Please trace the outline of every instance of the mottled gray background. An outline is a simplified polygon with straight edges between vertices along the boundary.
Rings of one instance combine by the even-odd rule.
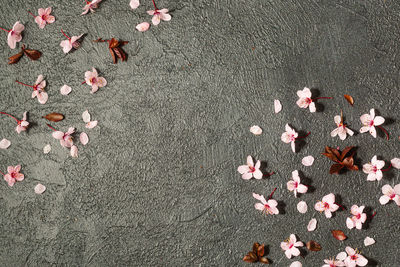
[[[357,145],[357,163],[364,164],[376,154],[387,161],[399,154],[399,101],[400,1],[334,0],[193,0],[157,1],[159,8],[170,8],[173,19],[143,33],[135,31],[135,24],[152,19],[144,12],[152,7],[151,1],[142,0],[142,5],[135,11],[130,10],[129,0],[104,0],[96,13],[80,17],[84,1],[2,0],[0,26],[9,28],[19,19],[26,27],[23,43],[44,53],[37,63],[24,58],[16,65],[7,65],[7,58],[18,51],[7,47],[5,31],[0,33],[0,70],[1,110],[19,116],[27,110],[32,126],[28,133],[16,134],[14,121],[1,116],[0,138],[12,140],[11,148],[1,151],[0,168],[5,172],[8,165],[22,164],[26,179],[10,188],[4,181],[0,183],[0,266],[250,266],[241,260],[255,242],[267,243],[273,266],[289,266],[292,261],[285,257],[279,245],[293,232],[304,242],[313,239],[322,244],[322,251],[309,253],[301,261],[304,266],[321,266],[324,259],[334,256],[348,245],[360,249],[374,266],[399,266],[399,208],[392,202],[384,207],[379,204],[382,184],[399,184],[399,171],[388,171],[381,182],[367,182],[363,172],[348,172],[339,176],[328,175],[329,160],[320,155],[325,145],[338,146]],[[51,112],[62,112],[67,118],[53,126],[65,131],[70,125],[86,131],[81,115],[86,108],[99,123],[98,127],[88,131],[90,142],[86,147],[79,146],[79,159],[74,159],[56,142],[41,116]],[[343,205],[363,204],[378,213],[365,230],[348,230],[344,224],[349,211],[338,211],[333,219],[327,219],[313,209],[314,203],[331,191],[340,197]],[[333,117],[342,110],[351,129],[360,130],[359,116],[374,107],[389,121],[385,126],[392,136],[388,142],[382,134],[375,140],[368,134],[358,134],[343,141],[328,135],[334,127]],[[244,162],[248,154],[267,162],[266,170],[278,173],[263,180],[243,181],[235,169]],[[115,37],[131,41],[125,48],[130,57],[126,63],[113,65],[105,45],[90,42],[100,37],[105,38]],[[319,112],[313,114],[296,106],[296,91],[305,86],[313,88],[322,96],[333,96],[334,100],[320,100]],[[274,196],[282,205],[280,215],[266,217],[255,210],[252,192],[268,195],[274,187],[279,187]],[[279,139],[286,123],[303,132],[312,132],[296,155]],[[294,169],[300,170],[316,190],[297,199],[286,188],[286,183]],[[43,106],[31,98],[31,89],[15,84],[14,79],[33,84],[39,74],[44,74],[48,83],[49,102]],[[92,96],[88,85],[81,85],[85,72],[95,66],[109,83]],[[65,55],[58,45],[64,38],[60,32],[61,28],[70,35],[88,34],[79,51]],[[51,6],[57,21],[41,31],[26,10],[37,13],[37,8]],[[331,229],[342,229],[350,237],[343,242],[332,239]],[[295,206],[302,199],[309,204],[309,213],[299,214]],[[316,232],[306,232],[306,225],[313,216],[319,221]],[[307,155],[312,155],[317,159],[312,167],[304,167],[300,160]],[[248,129],[256,123],[265,130],[261,136],[253,136]],[[280,99],[284,110],[276,116],[273,112],[273,99]],[[58,90],[65,83],[74,88],[70,96],[62,96]],[[36,195],[32,189],[39,182],[48,187],[44,195]],[[365,249],[363,241],[367,235],[375,238],[376,244]],[[352,108],[342,96],[346,93],[356,98]],[[49,142],[53,150],[45,156],[42,149]]]

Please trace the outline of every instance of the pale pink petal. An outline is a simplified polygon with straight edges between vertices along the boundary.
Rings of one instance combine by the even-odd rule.
[[[47,102],[48,98],[48,94],[45,92],[39,92],[37,96],[38,100],[40,104],[45,104]]]
[[[307,212],[308,206],[307,208],[307,203],[304,201],[300,201],[297,205],[297,210],[301,213],[303,214]]]
[[[16,45],[16,40],[14,36],[12,36],[11,31],[8,35],[8,37],[7,42],[9,46],[11,49],[15,49]]]
[[[327,209],[324,211],[326,218],[331,218],[332,216],[332,212],[329,210]]]
[[[152,16],[153,14],[154,16],[155,11],[154,10],[145,11],[148,13],[148,14]]]
[[[72,90],[72,88],[71,87],[67,85],[63,85],[60,90],[60,93],[63,95],[68,95]]]
[[[62,41],[61,41],[60,45],[63,49],[64,54],[65,53],[67,53],[72,49],[72,45],[70,41],[68,40],[64,40]]]
[[[312,218],[309,222],[307,228],[308,231],[314,231],[316,228],[317,224],[317,220],[314,218]]]
[[[254,178],[257,179],[262,179],[263,175],[263,174],[258,168],[253,174]]]
[[[384,195],[380,197],[379,201],[381,205],[385,205],[386,204],[390,201],[390,197],[386,195]]]
[[[291,142],[291,138],[289,134],[286,132],[284,132],[281,136],[281,140],[285,143],[289,143]]]
[[[78,150],[77,146],[73,145],[72,144],[70,151],[71,156],[74,157],[78,157]]]
[[[16,165],[14,168],[14,172],[20,172],[21,168],[21,165]]]
[[[316,112],[316,107],[315,102],[311,102],[309,106],[310,113],[311,112],[313,113]]]
[[[354,132],[350,129],[346,127],[346,131],[348,135],[349,134],[351,136],[353,136]]]
[[[254,163],[253,158],[249,155],[247,158],[247,165],[250,167],[254,167]]]
[[[374,125],[377,126],[382,125],[385,121],[385,119],[384,118],[380,116],[376,116],[374,119]]]
[[[275,207],[270,207],[269,210],[272,214],[279,214],[279,210]]]
[[[336,204],[332,204],[332,202],[329,207],[329,211],[334,212],[338,210],[339,208],[340,207]]]
[[[23,181],[24,179],[24,174],[18,173],[16,174],[15,175],[15,180],[18,181]]]
[[[334,121],[337,126],[339,126],[341,122],[341,116],[340,115],[336,115],[334,118]]]
[[[87,111],[89,110],[85,110],[82,114],[82,118],[85,123],[91,122],[90,121],[91,117],[89,112]]]
[[[144,32],[148,30],[150,26],[151,25],[147,22],[143,22],[139,24],[136,27],[136,29],[140,32]]]
[[[382,193],[386,195],[390,195],[394,193],[395,191],[390,185],[386,184],[387,185],[382,186]]]
[[[345,140],[347,136],[347,133],[345,128],[341,127],[340,126],[338,133],[339,137],[341,140]]]
[[[359,266],[366,266],[368,264],[368,260],[364,257],[362,255],[358,255],[358,257],[356,261],[356,264]]]
[[[97,79],[97,83],[98,87],[101,87],[99,88],[106,86],[107,84],[107,83],[106,79],[102,77],[98,77]]]
[[[348,246],[345,248],[346,253],[350,256],[354,255],[355,253],[356,255],[356,251],[352,248]]]
[[[92,88],[90,92],[92,94],[98,91],[99,87],[97,84],[92,84]]]
[[[11,142],[10,141],[6,139],[2,139],[0,142],[0,149],[7,149],[11,144]]]
[[[297,189],[298,193],[302,193],[303,194],[307,192],[308,191],[308,187],[302,184],[298,184],[298,185]]]
[[[153,25],[157,26],[160,22],[160,18],[161,19],[159,14],[155,14],[154,16],[153,14],[152,21]]]
[[[289,267],[302,267],[302,263],[298,261],[295,261],[294,263],[293,261]]]
[[[383,174],[381,170],[378,170],[375,175],[376,180],[379,181],[383,178]]]
[[[237,168],[239,169],[237,169],[240,174],[248,173],[250,170],[248,165],[242,165]]]
[[[97,126],[98,122],[99,121],[92,121],[88,122],[85,126],[86,128],[91,129]]]
[[[37,194],[42,194],[46,189],[47,188],[43,185],[39,183],[40,184],[37,184],[34,188],[34,192]]]
[[[367,246],[373,245],[375,242],[376,241],[372,238],[367,236],[364,240],[364,245]]]
[[[52,135],[55,139],[62,140],[64,135],[64,133],[60,131],[54,131],[52,134]]]
[[[312,166],[314,161],[314,157],[310,155],[311,156],[307,156],[302,159],[302,164],[305,166]]]
[[[347,218],[346,221],[346,226],[350,229],[354,228],[355,226],[353,220],[351,218]]]
[[[400,169],[400,158],[393,158],[391,161],[392,166],[395,168]]]
[[[364,133],[369,131],[370,127],[368,126],[363,126],[362,128],[361,126],[360,133]]]
[[[289,191],[293,191],[295,188],[295,186],[296,182],[294,181],[290,181],[288,182],[287,183],[287,188]]]
[[[336,256],[336,260],[337,259],[341,261],[345,260],[347,256],[347,253],[345,252],[341,252]]]
[[[400,195],[400,184],[398,184],[394,186],[394,190],[396,194]]]
[[[86,145],[89,141],[88,135],[84,132],[83,131],[80,135],[80,142],[84,145]]]
[[[397,193],[393,199],[395,203],[399,206],[400,206],[400,197]]]
[[[282,249],[283,250],[289,250],[289,244],[286,242],[282,242],[281,241],[280,246]]]
[[[131,0],[130,2],[130,6],[133,10],[134,9],[138,8],[140,4],[139,0]]]
[[[300,247],[304,246],[303,242],[299,241],[298,241],[294,243],[295,248],[296,247]]]
[[[377,135],[376,134],[376,130],[374,126],[371,126],[369,130],[370,133],[375,139]]]
[[[285,127],[285,131],[288,132],[293,132],[294,130],[288,125],[290,124],[286,124]]]
[[[276,99],[274,101],[274,109],[275,113],[279,113],[282,109],[282,106],[280,101]]]
[[[295,147],[295,143],[293,140],[291,143],[291,148],[294,153],[296,152]]]
[[[338,135],[340,128],[334,128],[336,129],[332,130],[331,135],[331,137],[334,137]]]
[[[55,17],[51,15],[48,15],[46,19],[46,22],[50,24],[55,22]]]
[[[294,256],[299,256],[300,254],[300,250],[298,248],[294,247],[292,247],[291,250],[291,254]]]
[[[245,173],[242,175],[242,179],[248,180],[252,178],[253,177],[252,173],[248,172],[249,173]]]
[[[51,145],[49,144],[47,144],[43,149],[44,154],[48,154],[51,150]]]
[[[330,204],[334,203],[335,201],[335,195],[332,193],[331,193],[327,195],[322,198],[322,202],[326,202]]]
[[[369,173],[367,177],[367,181],[374,181],[378,178],[376,178],[376,174],[374,173]]]
[[[285,253],[286,257],[290,259],[292,257],[292,253],[290,249],[286,250]]]
[[[262,129],[257,125],[255,125],[250,128],[250,132],[254,134],[255,135],[261,135],[262,133]]]
[[[276,200],[272,199],[268,200],[266,203],[271,207],[275,207],[279,204],[278,203]],[[262,195],[263,200],[262,198],[261,200],[262,202],[266,200],[265,199]]]
[[[255,205],[255,209],[263,211],[264,209],[264,205],[261,203],[256,203]]]
[[[14,31],[18,33],[22,32],[24,29],[24,25],[22,24],[18,21],[13,25],[13,29],[12,27],[13,31]]]

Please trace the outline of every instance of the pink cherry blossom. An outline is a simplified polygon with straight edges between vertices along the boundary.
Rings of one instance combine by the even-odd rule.
[[[300,183],[300,178],[299,174],[297,170],[296,170],[292,172],[292,179],[294,180],[290,180],[287,184],[287,189],[294,192],[295,197],[297,197],[297,193],[306,193],[308,189],[308,187]]]
[[[361,206],[353,205],[351,208],[351,213],[353,216],[346,219],[346,225],[349,229],[353,229],[354,227],[357,229],[361,230],[362,228],[362,224],[366,222],[367,217],[366,213],[363,213],[365,206]]]
[[[40,29],[42,29],[47,25],[45,24],[50,24],[55,22],[55,17],[51,15],[52,9],[53,8],[49,7],[45,9],[41,8],[39,8],[38,12],[38,16],[35,16],[35,21],[38,25]]]
[[[86,71],[85,74],[85,82],[92,87],[91,93],[93,93],[97,92],[98,89],[107,85],[107,80],[102,77],[98,77],[98,73],[96,69],[92,67],[92,71]]]
[[[269,214],[273,215],[275,214],[279,214],[279,210],[277,208],[278,203],[277,201],[273,199],[269,199],[268,202],[264,197],[264,196],[254,193],[253,192],[253,197],[261,202],[262,203],[256,203],[255,206],[256,209],[264,212],[268,215]]]
[[[399,207],[400,205],[400,184],[398,184],[393,188],[389,185],[387,184],[382,187],[382,192],[384,195],[380,197],[379,201],[381,205],[385,205],[386,204],[391,200],[393,200]]]
[[[15,49],[16,47],[16,43],[21,41],[22,40],[22,36],[21,34],[24,29],[24,25],[23,25],[18,21],[12,26],[14,27],[10,30],[7,30],[3,28],[0,28],[2,30],[7,32],[8,34],[8,44],[11,49]]]
[[[131,0],[130,2],[130,6],[133,10],[134,9],[138,8],[140,4],[139,0]]]
[[[33,98],[37,97],[40,104],[44,104],[47,102],[48,98],[48,94],[44,91],[44,87],[46,86],[46,82],[43,77],[42,75],[39,75],[33,87],[32,98]]]
[[[348,246],[345,250],[348,255],[344,261],[346,267],[366,266],[368,264],[368,260],[357,251],[352,248]]]
[[[334,137],[338,135],[341,140],[345,140],[348,134],[351,136],[353,136],[354,132],[345,126],[347,125],[343,123],[342,118],[340,115],[338,115],[334,117],[334,120],[337,126],[338,127],[331,132],[331,137]]]
[[[153,3],[155,8],[156,9],[147,11],[148,14],[152,16],[152,21],[153,25],[157,25],[159,24],[161,20],[165,21],[169,21],[171,20],[171,16],[172,15],[168,14],[169,10],[164,8],[164,9],[159,10],[156,6],[154,0],[153,1]]]
[[[12,186],[14,185],[16,181],[20,181],[24,180],[24,176],[21,172],[20,174],[21,166],[22,165],[18,165],[14,167],[12,166],[8,166],[7,171],[8,173],[4,175],[4,180],[9,184],[7,185]]]
[[[139,24],[136,27],[137,30],[141,32],[144,32],[148,30],[150,26],[151,25],[147,22],[143,22]]]
[[[347,254],[343,252],[337,255],[336,259],[326,259],[324,260],[325,264],[321,267],[339,267],[346,266],[344,262],[343,261],[347,256]],[[342,257],[343,259],[340,258]]]
[[[339,206],[336,204],[335,203],[335,195],[332,193],[330,193],[322,198],[322,201],[320,201],[315,204],[315,208],[316,210],[321,212],[325,212],[325,216],[328,218],[331,218],[332,216],[332,212],[334,212],[338,210]]]
[[[16,130],[18,134],[22,132],[22,131],[26,131],[29,125],[29,122],[27,120],[27,112],[25,112],[23,113],[23,117],[22,119],[17,121],[17,125]]]
[[[103,0],[96,0],[90,1],[86,0],[86,4],[83,8],[84,12],[80,14],[83,15],[84,15],[88,13],[89,11],[93,13],[94,12],[96,11],[94,9],[98,8],[98,4]]]
[[[281,140],[285,143],[291,143],[291,147],[293,152],[295,152],[295,141],[298,136],[298,133],[292,128],[287,124],[286,124],[285,129],[287,131],[283,133],[281,137]]]
[[[290,259],[293,256],[299,256],[300,254],[300,249],[299,251],[298,247],[303,247],[304,245],[301,241],[297,241],[296,236],[293,234],[291,234],[288,240],[285,241],[280,244],[281,247],[285,252],[286,257]]]
[[[262,163],[258,160],[254,166],[254,162],[251,156],[248,156],[247,159],[247,165],[243,165],[239,166],[237,170],[241,174],[243,179],[248,180],[252,178],[253,177],[256,179],[262,179],[263,175],[263,174],[260,169],[261,164]]]
[[[385,121],[385,119],[383,117],[379,116],[375,116],[375,111],[376,110],[372,109],[370,110],[370,114],[363,114],[360,118],[361,121],[364,126],[359,130],[361,131],[359,132],[364,133],[368,131],[374,138],[376,138],[376,130],[375,126],[379,126],[383,124]]]
[[[66,40],[61,41],[60,45],[63,49],[63,52],[66,53],[70,52],[72,48],[76,49],[79,48],[80,44],[79,39],[84,35],[82,34],[78,36],[74,36],[70,37],[65,34],[63,30],[61,30],[62,34],[68,39]]]
[[[302,90],[297,91],[297,94],[299,98],[297,102],[295,103],[301,108],[309,108],[310,112],[316,112],[316,108],[315,103],[311,98],[312,94],[309,88],[306,87]]]
[[[368,174],[367,180],[370,181],[375,181],[375,180],[379,181],[382,179],[383,175],[382,170],[380,170],[384,167],[385,163],[385,162],[381,160],[377,160],[377,156],[376,155],[372,158],[371,162],[363,165],[363,172],[367,174]]]
[[[52,134],[52,136],[56,139],[60,140],[60,142],[61,146],[65,147],[70,148],[73,146],[73,139],[72,134],[74,134],[76,128],[70,127],[67,132],[58,131],[54,131]]]

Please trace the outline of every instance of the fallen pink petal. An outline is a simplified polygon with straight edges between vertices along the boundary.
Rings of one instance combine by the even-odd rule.
[[[11,144],[11,142],[10,141],[6,139],[2,139],[0,142],[0,149],[7,149]]]
[[[37,194],[43,194],[41,193],[45,192],[46,188],[45,186],[39,183],[40,184],[37,184],[34,188],[34,192]]]
[[[80,135],[80,142],[84,145],[86,145],[89,141],[88,135],[84,132],[83,131]]]
[[[275,99],[274,102],[274,111],[275,113],[279,113],[282,109],[282,106],[280,100]]]
[[[304,201],[300,201],[297,205],[297,210],[301,213],[303,214],[307,212],[308,208],[307,203]]]
[[[139,7],[140,3],[140,1],[138,0],[131,0],[130,3],[130,5],[131,9],[135,9]]]
[[[250,129],[250,132],[254,134],[255,135],[260,135],[262,134],[262,130],[261,127],[258,126],[258,125],[254,125],[256,126],[252,126]]]
[[[314,231],[316,229],[317,225],[317,220],[314,218],[312,218],[308,224],[307,229],[309,232]]]
[[[150,26],[151,25],[147,22],[143,22],[139,24],[136,27],[137,30],[141,32],[144,32],[148,30]]]
[[[302,164],[305,166],[312,166],[314,162],[314,157],[310,155],[311,156],[307,156],[302,159]]]
[[[67,85],[63,85],[60,89],[60,93],[63,95],[69,95],[67,94],[71,93],[72,89],[71,87]]]

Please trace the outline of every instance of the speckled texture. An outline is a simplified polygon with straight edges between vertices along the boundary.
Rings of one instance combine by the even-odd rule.
[[[289,266],[291,261],[284,256],[279,244],[294,232],[302,241],[315,240],[323,246],[322,251],[309,253],[301,261],[304,266],[321,266],[324,259],[334,256],[348,245],[359,248],[374,266],[400,266],[398,250],[399,208],[393,203],[381,207],[378,201],[383,183],[396,184],[400,182],[398,170],[387,171],[382,182],[367,182],[363,172],[348,172],[338,176],[328,174],[329,160],[320,155],[325,145],[338,146],[357,145],[357,163],[366,163],[376,154],[387,161],[399,154],[399,44],[400,2],[391,0],[364,1],[314,0],[193,0],[157,1],[160,8],[168,7],[174,18],[142,34],[134,30],[135,24],[152,19],[144,12],[152,7],[150,1],[141,0],[142,6],[134,12],[129,9],[129,1],[105,0],[96,13],[80,17],[83,1],[14,0],[1,2],[0,27],[11,27],[18,19],[26,26],[23,43],[44,53],[39,62],[32,62],[24,57],[18,65],[8,66],[6,59],[17,51],[8,49],[5,32],[0,33],[0,74],[1,110],[20,116],[26,110],[33,125],[28,133],[15,134],[14,121],[1,116],[0,138],[12,140],[11,148],[0,151],[0,167],[3,172],[8,165],[21,163],[26,179],[10,189],[5,182],[0,183],[0,266],[245,266],[241,259],[255,241],[268,244],[268,257],[275,266]],[[99,123],[99,127],[87,131],[91,142],[85,147],[80,146],[79,159],[72,159],[53,137],[42,116],[50,112],[62,112],[67,118],[53,126],[65,131],[70,125],[86,131],[81,115],[86,108]],[[365,231],[347,230],[345,224],[348,211],[340,211],[330,220],[312,209],[315,202],[331,191],[341,197],[341,205],[363,204],[378,213]],[[362,126],[358,117],[374,107],[389,121],[385,126],[392,136],[387,142],[381,134],[376,140],[368,134],[358,134],[343,142],[328,135],[334,127],[333,117],[342,109],[350,128],[357,130]],[[278,173],[263,180],[243,181],[235,169],[245,162],[247,154],[267,162],[267,170]],[[296,92],[305,86],[315,88],[321,96],[331,96],[336,99],[318,101],[320,112],[312,114],[295,106]],[[113,65],[105,44],[92,43],[91,39],[114,37],[131,41],[125,48],[130,57],[126,63]],[[281,204],[281,215],[266,217],[255,210],[252,192],[268,195],[274,187],[279,187],[274,196]],[[297,154],[291,153],[290,146],[279,141],[286,122],[303,132],[312,131]],[[297,199],[286,188],[286,183],[294,169],[300,170],[316,190]],[[30,98],[30,88],[17,85],[14,79],[33,84],[39,74],[44,74],[48,83],[49,101],[45,106]],[[26,11],[52,5],[57,21],[41,31]],[[109,83],[92,96],[88,85],[81,85],[85,72],[95,66]],[[64,55],[58,43],[65,38],[60,33],[61,28],[70,35],[88,34],[80,50]],[[341,243],[330,236],[331,229],[343,229],[350,238]],[[299,214],[295,206],[302,199],[309,204],[309,213]],[[311,233],[306,231],[307,222],[313,217],[318,218],[318,229]],[[313,167],[303,167],[301,158],[312,154],[316,159]],[[265,130],[261,136],[253,136],[248,129],[256,123]],[[58,90],[65,83],[74,88],[70,96],[62,96]],[[282,113],[273,114],[273,99],[280,99],[283,105]],[[35,195],[33,188],[39,182],[48,187],[44,195]],[[367,235],[377,240],[375,245],[365,248],[362,242]],[[356,99],[352,108],[343,97],[346,92]],[[42,149],[50,142],[52,151],[45,156]]]

